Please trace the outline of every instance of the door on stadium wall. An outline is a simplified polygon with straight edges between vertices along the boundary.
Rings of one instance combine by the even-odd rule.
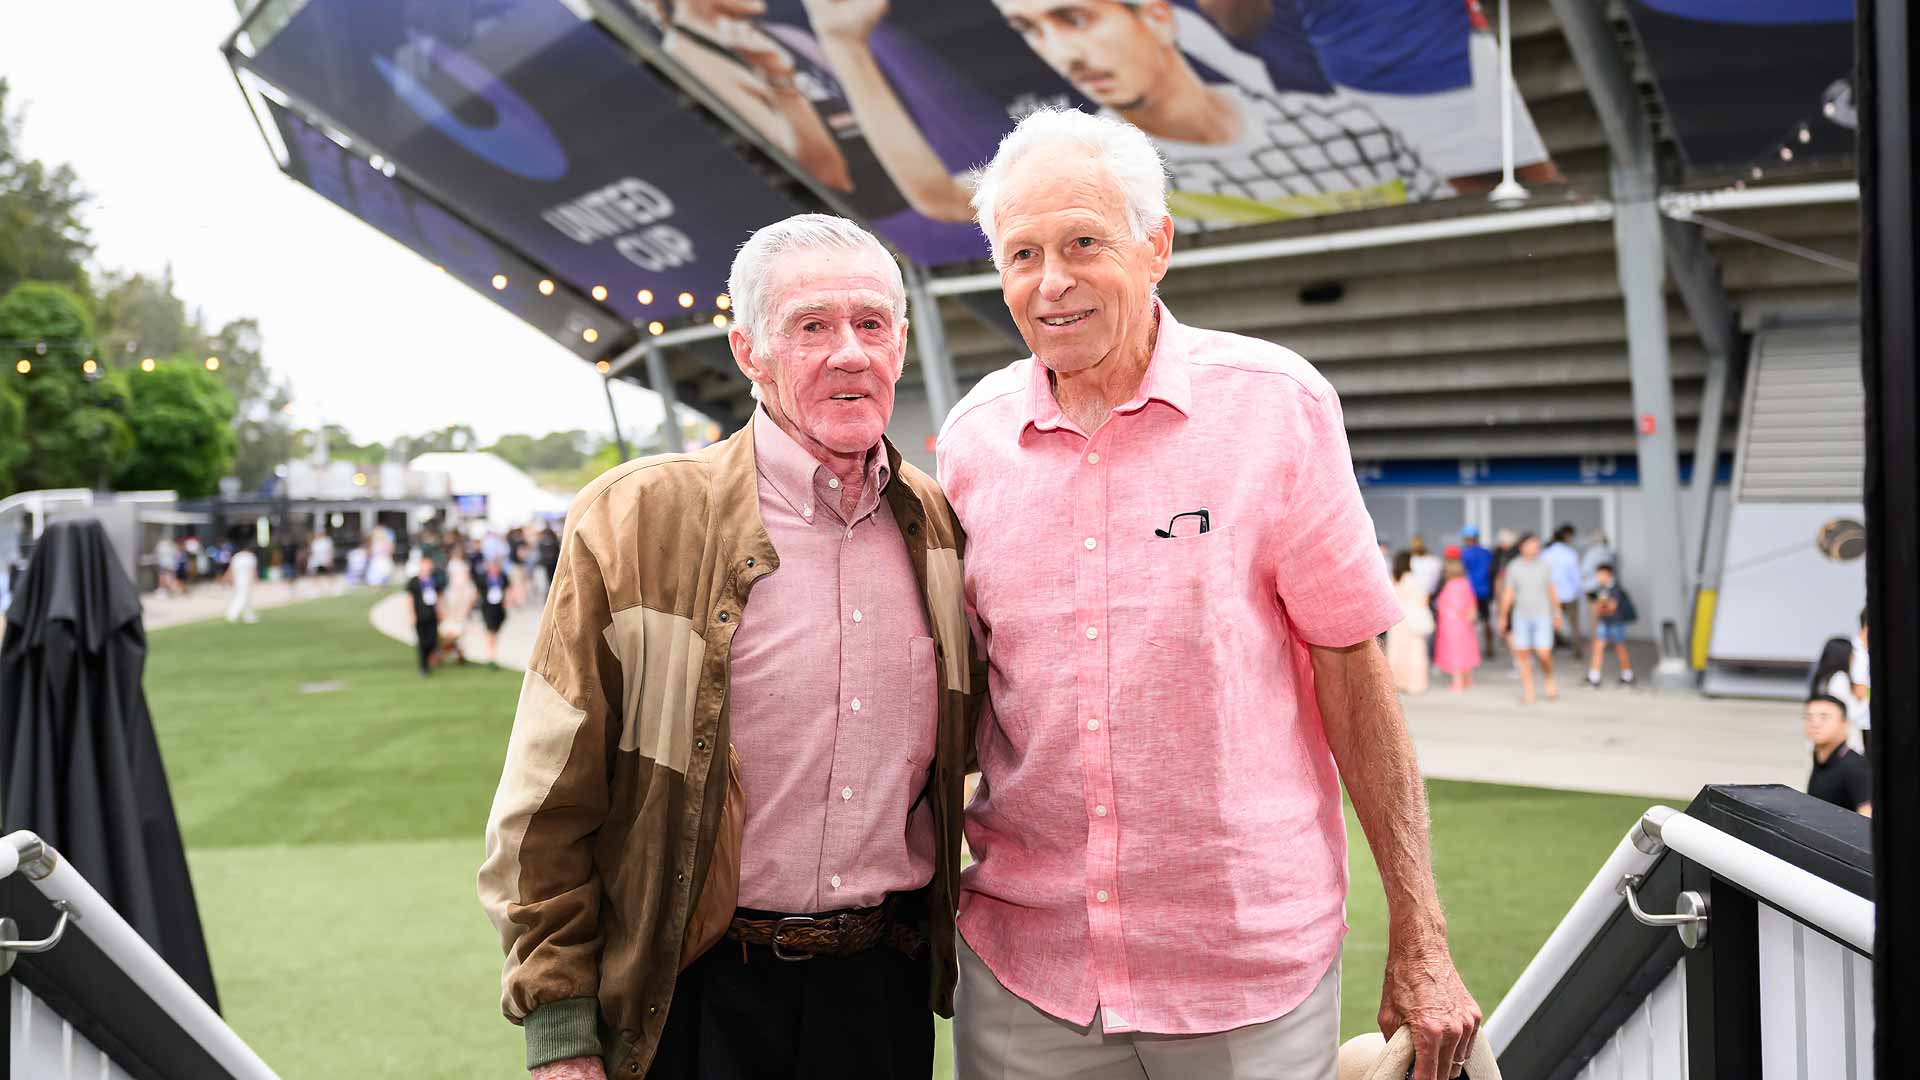
[[[1511,529],[1515,534],[1534,533],[1546,540],[1560,524],[1573,524],[1582,544],[1595,528],[1605,531],[1610,538],[1616,537],[1617,497],[1613,490],[1575,487],[1566,488],[1450,489],[1377,486],[1363,488],[1363,497],[1380,539],[1395,551],[1406,546],[1413,535],[1419,535],[1435,551],[1459,541],[1462,528],[1469,522],[1480,527],[1484,543],[1491,547],[1501,529]]]

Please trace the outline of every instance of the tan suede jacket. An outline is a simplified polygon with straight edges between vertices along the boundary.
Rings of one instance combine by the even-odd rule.
[[[477,890],[504,946],[503,1012],[525,1028],[528,1067],[576,1056],[600,1055],[611,1077],[643,1075],[653,1059],[689,934],[708,940],[732,913],[738,882],[740,811],[727,802],[729,645],[754,582],[780,566],[759,512],[753,437],[750,424],[726,441],[695,453],[637,460],[607,472],[581,492],[570,511],[559,562],[519,699],[502,778],[490,814]],[[960,529],[936,482],[885,445],[893,477],[885,493],[911,554],[941,671],[936,754],[927,780],[938,848],[927,907],[933,955],[929,1008],[950,1017],[955,979],[954,925],[960,856],[962,785],[971,743],[971,694],[984,688],[984,666],[976,666],[963,606]]]

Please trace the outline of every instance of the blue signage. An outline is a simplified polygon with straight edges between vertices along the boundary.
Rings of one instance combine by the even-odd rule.
[[[1561,485],[1638,486],[1637,458],[1632,455],[1603,455],[1587,457],[1545,457],[1493,459],[1409,459],[1355,462],[1355,474],[1361,486],[1528,486]],[[1716,462],[1715,483],[1731,482],[1732,455],[1722,454]],[[1682,483],[1691,482],[1692,454],[1680,454],[1679,475]]]
[[[583,357],[593,360],[607,353],[625,331],[624,325],[610,314],[558,288],[549,293],[532,286],[539,275],[534,268],[440,206],[360,156],[340,147],[329,135],[287,109],[268,104],[268,111],[288,152],[286,171],[296,180],[438,266]],[[523,283],[519,289],[495,289],[495,275]]]
[[[661,83],[594,25],[584,22],[557,0],[441,0],[417,5],[378,0],[311,0],[241,63],[351,137],[360,156],[377,154],[397,164],[402,176],[584,294],[604,288],[604,306],[628,320],[665,319],[716,308],[735,249],[753,229],[797,212]],[[525,293],[536,285],[529,275],[506,274],[509,291]]]

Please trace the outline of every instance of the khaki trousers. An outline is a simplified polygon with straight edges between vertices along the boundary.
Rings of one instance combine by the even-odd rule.
[[[958,943],[960,967],[954,1028],[956,1080],[1334,1080],[1338,1048],[1340,960],[1338,956],[1314,991],[1293,1011],[1274,1020],[1217,1033],[1200,1035],[1106,1034],[1097,1020],[1086,1028],[1047,1015],[1006,989],[962,939]]]

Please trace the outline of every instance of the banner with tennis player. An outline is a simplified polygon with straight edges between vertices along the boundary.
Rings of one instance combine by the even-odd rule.
[[[1065,104],[1122,118],[1151,135],[1169,162],[1175,221],[1187,232],[1248,225],[1488,191],[1502,166],[1498,46],[1475,0],[589,0],[599,18],[828,198],[866,219],[911,257],[932,265],[982,257],[985,245],[971,227],[965,178],[1022,115],[1046,104]],[[1546,183],[1559,178],[1523,103],[1515,97],[1515,147],[1523,179]]]

